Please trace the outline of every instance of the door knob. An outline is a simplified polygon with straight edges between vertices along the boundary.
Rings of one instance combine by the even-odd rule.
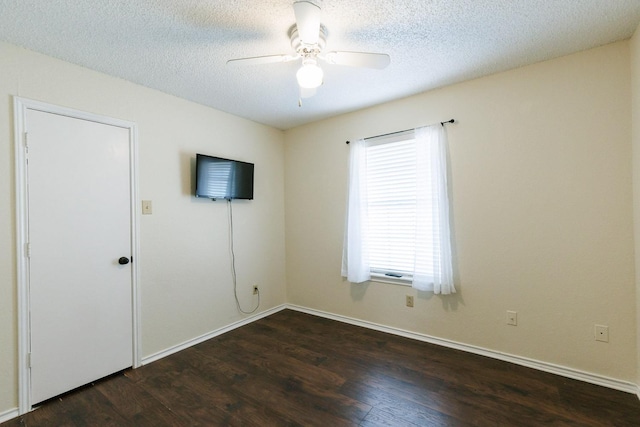
[[[125,257],[120,257],[118,261],[119,264],[121,265],[125,265],[129,263],[129,258]]]

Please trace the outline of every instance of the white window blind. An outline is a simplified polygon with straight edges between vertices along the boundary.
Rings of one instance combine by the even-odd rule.
[[[414,269],[416,232],[416,197],[417,192],[416,177],[416,142],[411,131],[391,137],[382,137],[368,140],[366,150],[367,168],[370,268],[373,273],[396,275],[410,277]]]
[[[349,192],[341,274],[353,283],[360,283],[370,280],[372,275],[379,274],[399,277],[410,282],[414,288],[439,294],[455,293],[453,278],[448,188],[447,183],[447,139],[443,126],[434,125],[386,136],[356,140],[350,150]]]

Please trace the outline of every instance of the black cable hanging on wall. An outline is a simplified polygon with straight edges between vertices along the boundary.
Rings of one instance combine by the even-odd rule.
[[[413,129],[405,129],[407,130],[403,130],[389,133],[380,135],[373,136],[365,138],[364,139],[366,140],[381,137],[388,136],[405,132],[412,130]],[[449,119],[451,120],[441,122],[439,123],[443,126],[448,123],[455,123],[455,119]],[[346,141],[346,145],[350,143],[350,141]]]
[[[227,199],[228,212],[229,232],[229,248],[231,260],[231,268],[234,296],[236,304],[238,310],[244,314],[251,314],[255,312],[260,305],[260,296],[259,289],[257,289],[257,293],[258,299],[256,307],[249,311],[245,311],[241,306],[238,298],[237,289],[237,278],[235,264],[234,238],[233,221],[233,212],[232,208],[231,199]]]

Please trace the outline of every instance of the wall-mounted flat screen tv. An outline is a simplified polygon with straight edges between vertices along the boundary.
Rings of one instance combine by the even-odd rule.
[[[254,164],[210,156],[202,154],[196,154],[196,185],[195,196],[203,198],[232,200],[233,199],[245,199],[249,200],[253,199],[254,175]]]

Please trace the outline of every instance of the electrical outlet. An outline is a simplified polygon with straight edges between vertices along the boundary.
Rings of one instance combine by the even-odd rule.
[[[508,325],[517,326],[517,312],[515,311],[509,311],[509,310],[506,312],[507,316],[507,323]]]
[[[142,200],[142,214],[145,215],[151,215],[152,213],[152,201],[148,200]]]
[[[595,340],[598,341],[605,342],[609,342],[609,333],[608,326],[602,325],[595,325]]]
[[[414,307],[414,297],[409,295],[407,295],[406,298],[406,306],[409,307]]]
[[[256,285],[254,285],[253,290],[253,295],[257,295],[259,292],[258,286]]]

